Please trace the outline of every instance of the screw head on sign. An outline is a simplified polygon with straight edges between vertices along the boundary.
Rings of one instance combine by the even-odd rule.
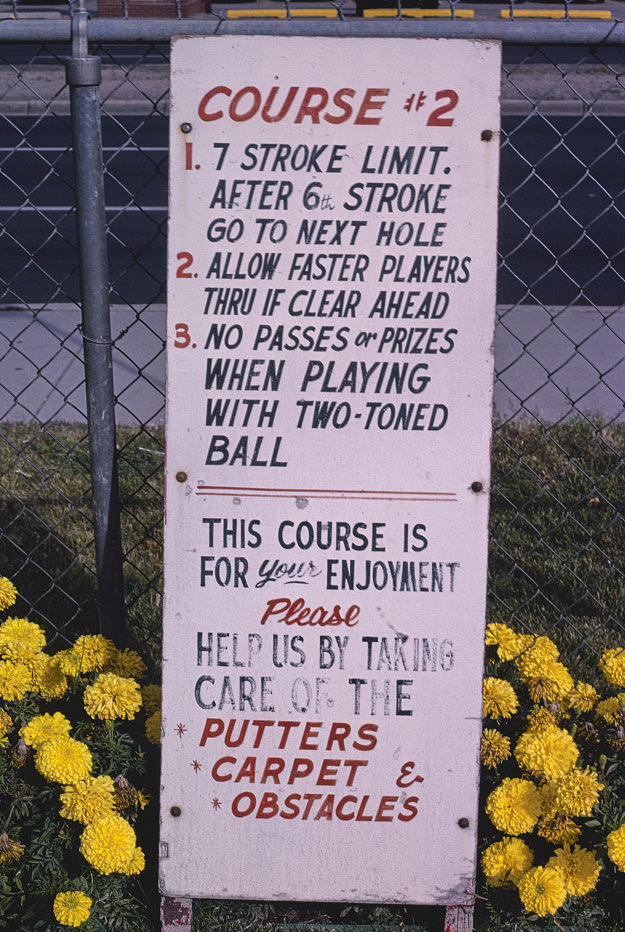
[[[170,809],[170,813],[172,817],[179,817],[181,814],[181,808],[178,806],[172,806]]]
[[[494,135],[493,131],[489,130],[483,130],[481,133],[481,140],[484,141],[488,141],[486,142],[492,141]]]
[[[183,133],[186,134],[190,133],[192,130],[192,126],[189,122],[185,122],[181,124],[180,128]]]
[[[182,483],[186,482],[188,477],[187,473],[183,471],[178,471],[175,477],[177,482]]]
[[[479,493],[483,491],[484,489],[483,483],[479,481],[476,481],[472,482],[470,487],[473,492],[475,493]]]
[[[468,818],[464,817],[463,817],[458,820],[458,826],[461,828],[468,828],[470,823]]]

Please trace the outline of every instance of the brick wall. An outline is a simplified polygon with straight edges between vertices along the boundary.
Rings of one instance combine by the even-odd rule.
[[[176,0],[125,0],[98,0],[98,17],[103,18],[112,18],[125,17],[127,8],[128,16],[132,18],[178,18],[178,8]],[[210,11],[210,0],[179,0],[181,14],[183,18],[196,14]]]

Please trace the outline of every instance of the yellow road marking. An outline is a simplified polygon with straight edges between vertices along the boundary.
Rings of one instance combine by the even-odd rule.
[[[402,17],[421,18],[452,18],[452,11],[449,9],[402,9]],[[366,18],[383,17],[389,18],[398,16],[397,10],[385,9],[365,9],[362,16]],[[474,18],[474,10],[455,10],[455,18]]]
[[[264,17],[286,19],[287,15],[286,9],[227,9],[227,18],[234,19],[252,17]],[[339,15],[336,9],[325,9],[291,9],[290,13],[292,18],[299,17],[310,17],[335,18]]]
[[[510,10],[502,10],[500,12],[500,18],[531,18],[536,17],[543,18],[562,19],[567,18],[566,10],[549,10],[545,9],[535,10],[514,10],[512,17]],[[568,18],[581,18],[610,19],[612,15],[611,12],[606,10],[598,11],[569,11]]]

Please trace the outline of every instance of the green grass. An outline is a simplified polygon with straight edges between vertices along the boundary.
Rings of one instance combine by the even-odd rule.
[[[625,642],[625,425],[606,425],[575,421],[547,429],[525,422],[496,428],[493,441],[488,619],[554,638],[576,677],[592,681],[599,651]],[[62,641],[75,633],[97,630],[88,440],[85,427],[55,423],[42,428],[19,424],[0,427],[0,523],[2,527],[2,574],[11,577],[23,595],[16,611],[44,624],[51,638]],[[162,569],[162,511],[163,437],[158,431],[119,429],[118,440],[129,645],[139,649],[157,674],[160,654]],[[317,904],[274,904],[198,901],[194,910],[194,932],[245,932],[256,929],[366,929],[442,930],[442,910],[376,908]],[[584,903],[557,922],[519,917],[518,906],[492,893],[477,900],[477,932],[525,932],[529,930],[615,932],[623,926],[610,920],[597,903]]]
[[[537,424],[510,425],[495,432],[493,448],[489,567],[488,621],[502,621],[532,633],[547,634],[557,642],[565,660],[575,657],[577,676],[594,676],[597,655],[607,647],[624,640],[623,610],[625,605],[625,425],[605,426],[576,421],[545,430]]]
[[[194,932],[250,932],[254,930],[272,930],[310,932],[392,932],[443,932],[444,909],[436,907],[406,907],[364,906],[340,904],[264,903],[243,903],[235,901],[194,901]]]
[[[23,597],[15,610],[44,625],[52,641],[87,631],[97,631],[96,579],[90,482],[88,437],[84,425],[55,424],[36,429],[27,424],[5,425],[0,430],[0,525],[2,529],[2,572],[13,580]],[[163,481],[164,444],[162,433],[118,429],[118,471],[122,507],[121,518],[125,560],[124,573],[129,645],[140,649],[155,672],[160,662],[162,579]]]

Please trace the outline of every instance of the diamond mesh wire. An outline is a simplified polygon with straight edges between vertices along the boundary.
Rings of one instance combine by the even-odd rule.
[[[557,49],[544,47],[503,49],[498,304],[492,486],[489,619],[556,636],[564,652],[591,655],[622,641],[625,594],[625,490],[623,459],[625,448],[625,110],[623,48]],[[0,359],[4,376],[0,390],[0,496],[3,573],[12,577],[24,595],[24,607],[59,635],[95,624],[91,517],[68,104],[61,59],[68,49],[45,44],[16,50],[0,46],[0,201],[2,210],[0,300]],[[102,122],[126,589],[131,629],[138,639],[155,641],[161,596],[165,279],[167,180],[168,46],[145,43],[96,47],[103,64]],[[218,27],[226,11],[210,14]]]
[[[574,62],[543,47],[511,54],[504,69],[501,171],[493,493],[491,506],[490,617],[558,636],[569,652],[599,651],[622,640],[624,587],[623,538],[623,481],[625,356],[625,316],[623,308],[625,205],[622,169],[625,165],[622,55],[604,49],[577,52]]]

